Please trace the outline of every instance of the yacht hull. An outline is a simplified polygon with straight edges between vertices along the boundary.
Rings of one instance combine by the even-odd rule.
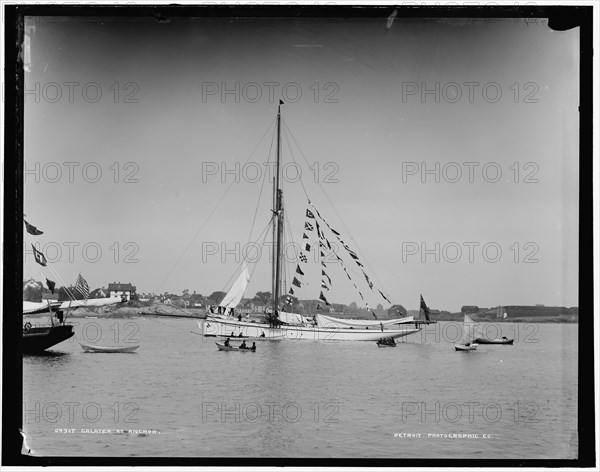
[[[42,327],[34,327],[29,323],[26,324],[29,326],[24,327],[22,338],[22,343],[23,353],[40,353],[55,345],[60,343],[72,337],[74,334],[72,325],[62,325]]]
[[[356,341],[377,341],[383,337],[397,339],[417,332],[422,330],[414,325],[400,325],[398,329],[387,329],[383,331],[374,329],[355,329],[335,327],[303,326],[283,326],[279,328],[272,328],[268,324],[245,322],[241,321],[208,318],[197,322],[203,336],[212,337],[216,336],[221,337],[239,338],[240,332],[245,339],[284,340],[290,341],[303,340],[318,342]]]

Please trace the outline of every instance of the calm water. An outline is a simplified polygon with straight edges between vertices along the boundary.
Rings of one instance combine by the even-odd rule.
[[[476,352],[455,352],[452,343],[461,324],[444,322],[407,338],[395,348],[378,348],[374,343],[360,342],[318,343],[303,341],[260,342],[256,353],[218,352],[213,339],[192,334],[198,329],[194,320],[156,318],[136,319],[70,319],[77,323],[75,339],[55,346],[52,354],[24,358],[24,426],[30,447],[41,455],[106,456],[384,457],[417,458],[577,458],[577,325],[555,324],[528,325],[503,323],[489,327],[488,334],[516,337],[514,346],[480,345]],[[77,341],[106,345],[141,344],[135,354],[85,354]],[[471,438],[427,437],[431,434],[478,434]],[[412,438],[400,437],[401,433],[422,434]],[[95,429],[109,432],[81,432]],[[154,430],[142,434],[135,430]]]

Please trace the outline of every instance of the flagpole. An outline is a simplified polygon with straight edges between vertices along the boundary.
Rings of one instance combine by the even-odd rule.
[[[281,99],[278,106],[277,120],[276,173],[274,181],[273,221],[273,242],[274,240],[272,273],[273,281],[272,285],[273,293],[273,312],[271,318],[272,322],[276,320],[278,316],[277,314],[280,291],[281,253],[281,236],[282,222],[281,201],[282,193],[280,189],[280,171],[281,149],[280,131],[281,129],[281,118],[280,109],[283,102]]]

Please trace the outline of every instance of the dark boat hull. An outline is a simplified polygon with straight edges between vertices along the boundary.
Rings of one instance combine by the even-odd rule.
[[[49,348],[70,338],[74,335],[73,329],[73,325],[57,325],[59,326],[36,327],[30,327],[27,333],[23,332],[22,339],[23,353],[39,353],[44,351]]]
[[[481,338],[474,340],[474,343],[483,344],[497,344],[512,345],[514,341],[514,339],[505,339],[507,340],[499,339],[488,339]]]

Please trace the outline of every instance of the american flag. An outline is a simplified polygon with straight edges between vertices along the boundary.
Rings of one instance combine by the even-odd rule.
[[[81,293],[84,297],[86,299],[88,299],[89,295],[89,288],[88,284],[84,278],[79,273],[78,278],[75,287],[75,289]]]

